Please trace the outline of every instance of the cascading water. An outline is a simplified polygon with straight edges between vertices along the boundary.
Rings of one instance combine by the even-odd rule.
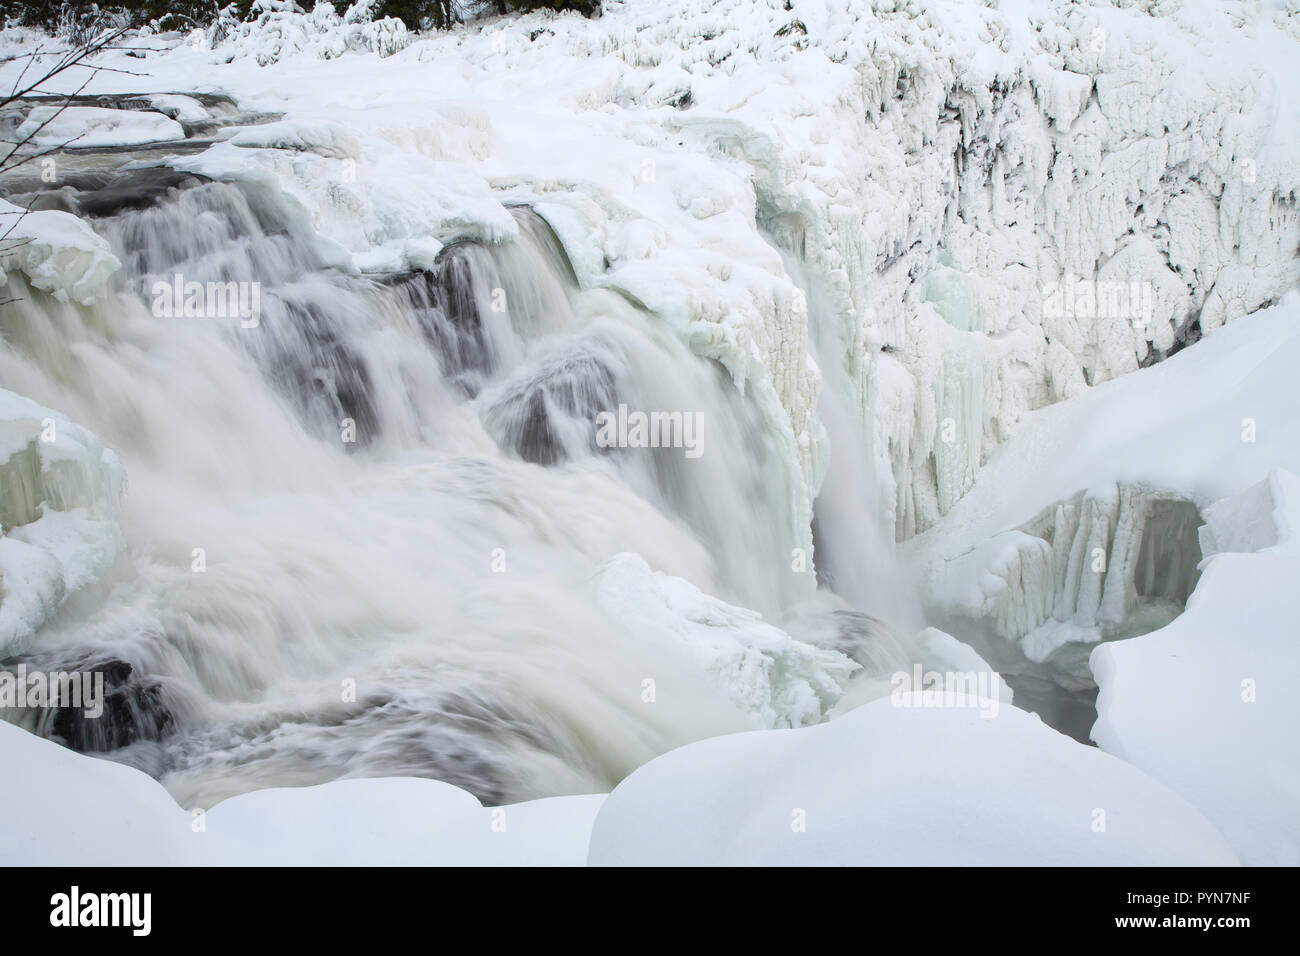
[[[346,776],[417,775],[449,780],[491,803],[607,788],[644,761],[685,741],[762,724],[716,690],[675,644],[639,639],[611,609],[601,570],[619,552],[638,552],[650,566],[789,626],[794,636],[840,650],[881,671],[904,657],[839,601],[833,626],[809,622],[810,590],[790,568],[795,532],[774,444],[758,411],[718,365],[696,356],[638,304],[609,289],[580,290],[560,242],[536,213],[517,207],[518,238],[495,245],[464,241],[445,246],[431,271],[366,277],[341,270],[273,190],[154,171],[166,189],[73,197],[123,264],[118,295],[93,307],[62,303],[24,284],[3,317],[0,382],[88,427],[120,455],[131,484],[120,520],[124,549],[97,582],[72,595],[21,660],[36,668],[105,671],[112,719],[93,728],[57,710],[34,729],[150,771],[186,805],[205,805],[253,787],[309,784]],[[834,579],[860,608],[882,595],[870,591],[848,489],[857,477],[834,470],[817,509]],[[696,448],[598,443],[594,420],[617,409],[694,416]],[[255,311],[207,318],[159,315],[158,299],[193,282],[254,284]],[[785,712],[766,701],[763,721],[784,725],[822,717],[818,706]],[[777,650],[757,659],[764,682],[793,679]],[[816,666],[847,673],[849,662],[827,649]],[[709,629],[720,612],[706,609],[691,624]],[[662,690],[650,701],[643,694],[648,678]]]

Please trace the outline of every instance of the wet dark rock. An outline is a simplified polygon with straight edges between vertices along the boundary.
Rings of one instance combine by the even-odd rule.
[[[309,421],[324,422],[330,430],[337,429],[343,420],[350,419],[355,423],[356,445],[365,447],[379,432],[379,419],[372,395],[372,381],[363,359],[341,336],[338,330],[318,320],[308,304],[287,300],[283,303],[286,316],[292,324],[306,348],[283,351],[280,363],[287,373],[282,383],[290,396],[298,401]]]
[[[486,417],[487,426],[502,447],[526,461],[542,465],[554,465],[575,457],[578,453],[599,451],[595,443],[595,424],[597,415],[618,406],[615,377],[610,368],[589,350],[578,348],[547,361],[531,376],[516,383],[492,406]]]
[[[102,711],[97,716],[86,713],[92,703],[83,698],[81,706],[51,706],[39,711],[35,728],[37,733],[57,740],[74,750],[84,753],[99,753],[113,751],[139,741],[159,741],[174,731],[178,723],[174,704],[161,679],[142,673],[130,663],[116,658],[85,658],[69,663],[47,658],[35,658],[24,661],[28,673],[39,671],[46,674],[73,673],[83,675],[83,685],[92,691],[102,685]],[[5,669],[13,671],[17,664],[11,664]]]
[[[677,109],[682,110],[688,109],[693,103],[693,93],[690,88],[686,88],[667,100],[667,104]]]
[[[163,166],[114,172],[106,176],[104,184],[96,188],[83,187],[77,191],[73,201],[79,214],[92,218],[101,218],[157,205],[174,195],[177,191],[194,187],[208,181],[205,177],[183,172]]]

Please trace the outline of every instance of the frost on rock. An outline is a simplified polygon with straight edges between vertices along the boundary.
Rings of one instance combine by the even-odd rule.
[[[764,622],[758,613],[723,602],[706,594],[683,579],[654,572],[639,555],[623,554],[608,561],[597,578],[597,600],[608,616],[640,641],[675,647],[691,665],[708,674],[730,701],[768,728],[798,727],[821,722],[840,698],[850,676],[861,666],[841,653],[800,642],[778,628]]]
[[[88,432],[54,412],[11,392],[0,390],[0,659],[25,651],[39,628],[72,592],[96,579],[115,557],[118,545],[117,516],[125,477],[117,456]]]

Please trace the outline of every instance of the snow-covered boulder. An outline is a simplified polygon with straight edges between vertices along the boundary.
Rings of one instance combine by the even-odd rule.
[[[12,135],[17,142],[28,140],[28,146],[34,149],[61,149],[65,144],[74,148],[126,147],[185,139],[185,133],[180,123],[161,112],[78,106],[60,106],[38,106],[33,108],[24,121]]]
[[[0,290],[7,293],[9,271],[21,271],[35,288],[49,293],[62,302],[73,301],[87,306],[107,296],[112,276],[122,267],[106,240],[99,236],[82,220],[72,214],[56,210],[26,211],[0,198],[0,231],[5,235],[0,241]]]
[[[1236,857],[1219,832],[1187,801],[1118,759],[1065,738],[1022,711],[1004,705],[990,720],[986,700],[971,697],[951,706],[896,706],[888,699],[868,704],[831,723],[799,730],[763,731],[704,740],[662,756],[626,778],[606,800],[595,821],[589,858],[590,865],[1236,865]]]

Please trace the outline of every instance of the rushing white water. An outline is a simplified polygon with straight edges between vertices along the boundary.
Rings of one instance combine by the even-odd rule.
[[[254,186],[192,181],[147,205],[92,220],[123,264],[119,295],[92,308],[61,303],[29,287],[5,313],[0,384],[81,422],[121,455],[131,485],[120,521],[125,550],[97,584],[76,594],[44,628],[26,660],[41,667],[108,667],[119,703],[107,727],[71,729],[77,744],[149,770],[187,805],[204,805],[257,786],[310,784],[343,776],[412,774],[448,779],[491,803],[607,788],[646,759],[691,739],[741,729],[822,719],[854,666],[840,650],[877,670],[899,663],[901,651],[838,601],[814,598],[809,574],[790,559],[800,537],[761,414],[718,365],[694,355],[642,306],[610,290],[580,290],[561,245],[537,214],[516,208],[519,238],[495,246],[465,241],[445,247],[432,271],[366,278],[339,271],[274,192]],[[818,510],[831,576],[860,608],[890,591],[871,587],[873,566],[890,556],[851,494],[867,456],[849,452],[835,468]],[[679,447],[601,447],[593,422],[619,408],[691,417],[698,455]],[[178,281],[256,283],[257,316],[159,317],[156,298]],[[684,647],[621,619],[620,599],[669,610],[673,631],[702,635]],[[754,609],[828,650],[815,650],[651,574],[649,567],[681,578],[708,594]],[[617,586],[601,586],[604,563],[621,552],[638,552],[649,566],[619,564]],[[836,439],[852,447],[852,425],[835,417]],[[746,692],[719,693],[717,681],[746,681]],[[46,723],[36,729],[67,738],[70,728]],[[716,663],[701,672],[701,649]]]

